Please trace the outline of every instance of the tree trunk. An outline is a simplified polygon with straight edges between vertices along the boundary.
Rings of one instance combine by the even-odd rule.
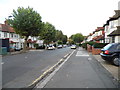
[[[27,42],[28,36],[25,37],[25,38],[23,50],[25,52],[27,49]]]

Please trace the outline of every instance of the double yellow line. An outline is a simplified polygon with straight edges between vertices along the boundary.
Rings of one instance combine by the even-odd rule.
[[[30,84],[29,83],[28,87],[33,87],[46,76],[55,70],[56,67],[57,69],[58,65],[60,65],[65,59],[66,58],[71,54],[69,53],[66,55],[61,59],[54,65],[48,69],[41,75],[35,80]]]

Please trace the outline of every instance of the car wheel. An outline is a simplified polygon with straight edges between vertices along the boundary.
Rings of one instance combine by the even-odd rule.
[[[114,65],[119,66],[120,64],[120,58],[119,58],[115,56],[116,57],[113,57],[112,61]]]

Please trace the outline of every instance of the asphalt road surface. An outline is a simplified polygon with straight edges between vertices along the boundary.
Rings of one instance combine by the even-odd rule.
[[[52,50],[48,50],[40,51],[42,50],[32,51],[27,52],[29,53],[24,53],[10,56],[6,56],[2,58],[2,87],[5,88],[21,88],[26,87],[30,84],[37,78],[46,70],[55,64],[68,53],[74,51],[69,48],[63,48],[61,49]]]
[[[118,82],[114,80],[110,73],[101,65],[100,64],[93,56],[88,54],[86,51],[81,48],[77,49],[79,50],[74,51],[72,55],[68,58],[64,64],[62,65],[55,71],[51,74],[43,81],[39,83],[36,87],[37,88],[118,88]]]

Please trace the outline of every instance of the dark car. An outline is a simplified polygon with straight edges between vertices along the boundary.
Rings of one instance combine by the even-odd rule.
[[[103,59],[107,61],[109,61],[113,63],[115,65],[119,66],[120,64],[120,43],[112,43],[107,45],[102,49],[101,50],[102,52],[100,54],[102,58]]]

